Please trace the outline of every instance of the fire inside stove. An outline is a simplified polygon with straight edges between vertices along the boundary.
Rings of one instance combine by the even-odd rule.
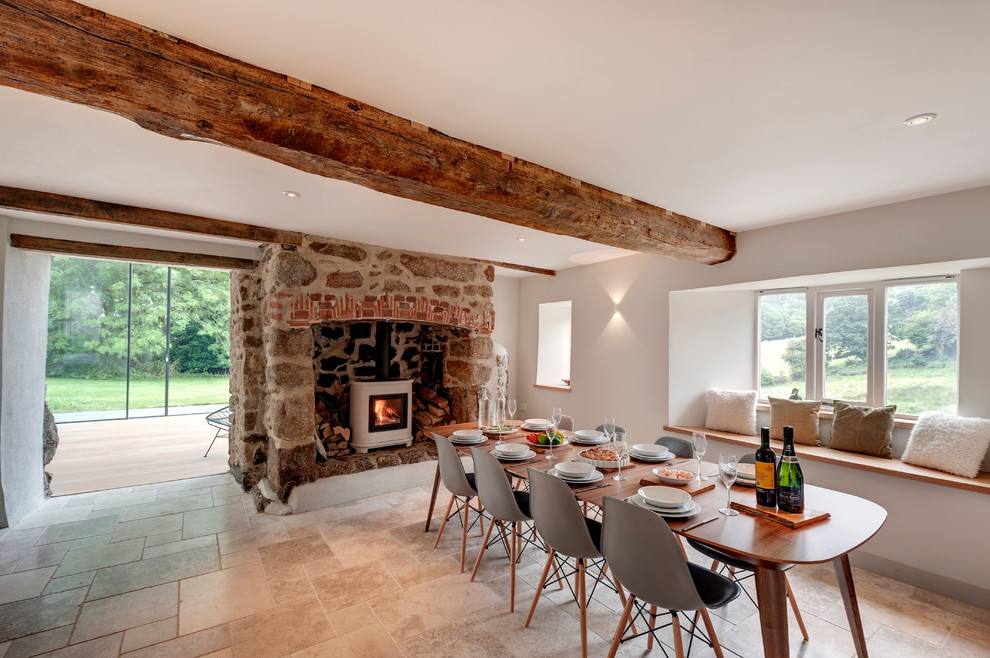
[[[382,431],[405,428],[407,423],[406,415],[407,403],[407,393],[373,396],[369,397],[369,432]]]

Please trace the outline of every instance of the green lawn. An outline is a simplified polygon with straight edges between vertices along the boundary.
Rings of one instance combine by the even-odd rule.
[[[91,411],[123,410],[125,406],[125,380],[93,380],[66,378],[47,378],[47,401],[52,413]],[[219,405],[226,404],[229,398],[229,379],[225,376],[199,376],[183,375],[169,378],[169,407],[215,404]],[[130,383],[130,405],[131,409],[164,407],[164,379],[132,379]]]

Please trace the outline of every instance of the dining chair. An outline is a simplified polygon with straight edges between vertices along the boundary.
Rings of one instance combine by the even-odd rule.
[[[615,429],[616,432],[626,432],[625,428],[616,425],[614,429]],[[605,425],[601,424],[595,428],[595,430],[600,432],[604,432],[604,426]]]
[[[519,524],[532,521],[530,514],[530,493],[513,489],[501,463],[491,453],[471,447],[471,452],[474,462],[474,467],[479,496],[482,504],[490,517],[490,522],[475,563],[470,580],[474,581],[488,545],[493,528],[498,525],[502,542],[507,542],[507,551],[510,562],[510,612],[514,612],[515,587],[516,583],[516,565],[521,552],[519,548],[520,540]],[[511,530],[508,539],[506,529],[507,524]]]
[[[686,458],[693,458],[695,457],[693,444],[691,440],[683,438],[667,436],[659,437],[655,442],[656,445],[663,445],[672,453],[677,457]]]
[[[438,458],[441,481],[451,494],[451,498],[446,510],[434,544],[434,550],[438,545],[448,521],[456,515],[459,519],[463,510],[461,546],[461,562],[460,569],[463,574],[465,564],[466,542],[467,533],[472,525],[468,523],[471,499],[478,497],[474,473],[466,473],[457,450],[447,437],[432,432],[432,436],[437,448]],[[482,505],[479,497],[478,510],[478,517],[475,521],[481,523],[480,531],[484,534],[484,523],[482,519]],[[455,503],[457,507],[453,514],[451,511]]]
[[[628,627],[632,627],[633,616],[646,622],[647,630],[631,635],[629,639],[645,634],[657,639],[653,615],[645,616],[646,604],[668,610],[672,621],[660,628],[672,627],[674,645],[678,658],[683,658],[684,652],[678,612],[695,611],[690,630],[689,652],[695,636],[711,645],[716,655],[722,657],[722,652],[707,609],[724,606],[740,594],[740,586],[732,580],[713,571],[687,561],[673,533],[665,521],[653,512],[611,496],[605,496],[602,552],[613,574],[627,590],[627,599],[608,654],[609,658],[614,657]],[[699,613],[708,631],[707,639],[697,626]]]
[[[558,430],[567,431],[573,431],[574,427],[574,417],[567,415],[562,415],[560,422],[557,428]]]
[[[713,560],[711,569],[720,572],[728,572],[730,578],[739,583],[755,575],[755,565],[748,561],[742,556],[727,553],[695,539],[688,539],[688,544],[701,554]],[[784,581],[786,593],[804,640],[809,641],[809,636],[795,596],[786,575],[786,571],[791,569],[796,565],[790,564],[784,567]],[[755,453],[749,453],[739,458],[738,463],[755,463]],[[743,591],[753,604],[759,607],[757,602],[744,587]],[[745,572],[743,576],[738,575],[737,570]]]
[[[529,626],[543,591],[550,584],[566,582],[579,606],[581,628],[582,656],[587,656],[587,606],[599,583],[618,593],[622,604],[626,604],[626,597],[618,581],[613,578],[613,583],[608,582],[607,565],[601,553],[601,540],[602,526],[600,522],[587,518],[582,514],[578,501],[568,485],[552,475],[529,467],[527,471],[530,483],[530,510],[537,532],[549,549],[547,558],[524,626]],[[590,594],[586,589],[586,574],[590,566],[594,580]],[[568,572],[566,560],[558,564],[559,556],[575,559],[575,569]],[[566,578],[576,574],[575,588],[571,588]]]

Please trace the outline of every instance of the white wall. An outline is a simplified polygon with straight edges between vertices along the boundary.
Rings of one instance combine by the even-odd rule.
[[[495,327],[492,335],[493,341],[502,345],[508,351],[509,365],[509,374],[507,390],[507,398],[517,398],[518,370],[518,323],[520,278],[496,276],[493,283],[494,293],[493,302],[495,314]]]
[[[47,332],[47,304],[50,270],[50,257],[45,254],[17,250],[9,246],[9,222],[0,217],[4,255],[0,285],[3,313],[0,319],[0,413],[0,484],[6,524],[12,525],[43,501],[42,429],[45,388],[45,363]]]
[[[577,427],[594,427],[607,412],[627,427],[634,442],[655,439],[664,424],[698,419],[698,406],[691,401],[711,386],[724,385],[718,373],[725,355],[714,358],[702,350],[696,353],[698,366],[681,349],[683,344],[695,345],[693,322],[681,322],[682,305],[698,301],[671,292],[836,272],[847,272],[990,257],[990,187],[986,187],[742,233],[738,236],[738,254],[728,263],[710,266],[643,254],[559,272],[557,277],[529,277],[522,281],[520,292],[520,398],[541,409],[557,404],[576,417]],[[982,508],[987,496],[940,488],[939,498],[944,504],[938,537],[918,537],[918,515],[911,513],[912,497],[891,508],[889,520],[876,539],[858,552],[920,572],[934,572],[948,589],[964,573],[990,606],[990,573],[981,559],[954,547],[985,547],[990,545],[990,527],[982,523],[967,523],[969,509]],[[990,414],[990,346],[985,339],[990,303],[988,276],[983,270],[962,273],[960,353],[961,413]],[[534,390],[538,303],[574,298],[572,392]],[[898,495],[926,489],[910,483],[894,487],[887,476],[869,476],[846,468],[813,468],[811,483],[841,489],[855,478],[856,493],[884,504],[896,490]],[[727,326],[747,333],[749,359],[755,343],[755,308],[749,326]],[[952,546],[952,566],[930,556]],[[621,317],[613,318],[612,299],[620,299]],[[701,373],[709,373],[712,379],[703,383]],[[741,372],[741,361],[731,367]]]

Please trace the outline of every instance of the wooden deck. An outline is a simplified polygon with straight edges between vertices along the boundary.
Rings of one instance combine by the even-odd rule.
[[[203,457],[216,431],[206,423],[205,414],[58,424],[60,442],[54,458],[46,468],[53,474],[52,489],[54,496],[141,485],[228,472],[227,439],[218,438],[208,457]]]

